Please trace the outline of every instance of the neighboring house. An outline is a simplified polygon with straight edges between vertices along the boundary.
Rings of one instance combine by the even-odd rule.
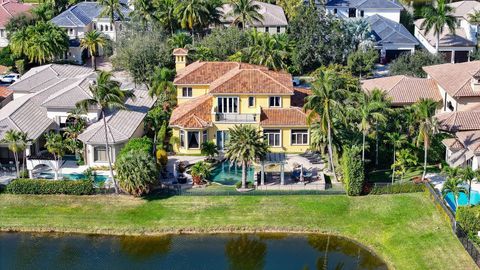
[[[478,26],[469,22],[468,16],[478,10],[480,10],[480,3],[476,1],[470,0],[468,1],[461,1],[448,4],[454,10],[452,15],[457,19],[457,26],[454,34],[449,31],[448,27],[444,27],[443,32],[440,36],[439,50],[444,56],[446,61],[453,63],[458,63],[470,61],[470,55],[474,50],[478,42],[477,41]],[[421,26],[424,20],[424,19],[415,20],[415,35],[421,43],[429,52],[434,53],[436,52],[436,38],[432,29],[428,34]]]
[[[9,42],[7,36],[7,32],[5,28],[10,19],[23,13],[28,13],[32,6],[28,4],[25,4],[17,0],[0,0],[0,48],[8,46]]]
[[[63,129],[71,120],[69,112],[75,108],[77,102],[91,97],[90,86],[96,83],[97,74],[89,68],[79,66],[50,64],[34,68],[27,72],[20,81],[13,84],[8,88],[13,92],[14,99],[0,110],[0,141],[7,130],[13,129],[25,132],[32,141],[31,146],[26,150],[30,160],[48,160],[48,155],[44,150],[44,134],[51,130],[58,131]],[[143,120],[147,112],[154,105],[154,100],[148,96],[148,92],[143,88],[135,88],[129,83],[123,83],[121,88],[125,90],[134,90],[136,99],[127,99],[126,103],[129,110],[125,111],[114,110],[109,112],[106,119],[109,139],[111,144],[111,152],[113,163],[118,152],[129,138],[143,136]],[[107,165],[105,142],[105,136],[99,108],[92,107],[84,116],[87,121],[88,126],[79,138],[85,145],[84,154],[86,166]],[[6,160],[11,159],[11,154],[5,145],[0,145],[0,160]],[[46,164],[37,161],[37,165]],[[29,167],[30,172],[35,168]]]
[[[122,23],[116,15],[115,19],[115,23],[112,25],[109,18],[100,15],[104,7],[97,2],[81,2],[76,4],[52,19],[52,22],[65,30],[70,38],[69,45],[69,50],[63,58],[77,63],[82,64],[88,56],[88,52],[80,47],[80,41],[84,36],[86,32],[96,29],[112,40],[116,40],[117,32],[122,30]],[[126,19],[131,11],[131,10],[126,7],[121,11]],[[98,55],[103,55],[101,49]]]
[[[309,147],[310,136],[305,113],[301,108],[305,91],[297,91],[293,86],[291,74],[282,72],[270,71],[265,67],[235,62],[196,62],[186,66],[185,56],[188,52],[184,49],[175,49],[174,53],[177,63],[177,75],[174,81],[177,91],[178,107],[173,111],[170,121],[170,126],[173,130],[173,136],[178,137],[179,141],[175,148],[176,152],[183,154],[196,154],[200,153],[201,144],[208,141],[214,142],[220,150],[224,150],[229,138],[229,129],[236,124],[248,124],[256,126],[263,132],[272,152],[305,152]]]
[[[443,140],[443,144],[447,147],[446,156],[446,162],[452,166],[470,166],[474,169],[480,168],[480,60],[456,64],[450,63],[423,67],[427,74],[428,78],[415,78],[404,76],[395,76],[362,81],[362,87],[366,92],[376,88],[384,90],[391,99],[394,106],[401,106],[410,105],[423,98],[431,98],[441,103],[436,116],[440,129],[445,132],[451,133],[455,138]]]
[[[8,88],[4,86],[0,86],[0,108],[2,108],[11,101],[13,100],[13,91],[9,90]]]
[[[325,8],[327,13],[343,19],[349,19],[364,18],[369,24],[375,40],[375,47],[380,53],[380,58],[381,62],[388,62],[398,57],[400,54],[408,52],[413,53],[415,50],[415,46],[419,44],[415,37],[400,23],[400,14],[404,7],[395,0],[331,0],[326,3]]]
[[[245,28],[254,28],[261,32],[266,32],[272,34],[285,33],[287,28],[288,24],[283,8],[279,6],[267,3],[256,1],[252,2],[260,7],[259,13],[264,17],[261,21],[254,21],[252,25],[246,25]],[[225,26],[231,26],[234,19],[231,15],[232,7],[230,4],[224,4],[221,11],[224,15],[221,21]],[[242,27],[242,24],[237,24],[236,27]]]

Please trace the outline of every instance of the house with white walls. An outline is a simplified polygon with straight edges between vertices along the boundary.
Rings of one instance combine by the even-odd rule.
[[[400,13],[405,8],[395,0],[330,0],[325,5],[325,9],[328,14],[344,19],[354,20],[365,19],[371,27],[372,34],[375,40],[375,48],[379,51],[381,62],[388,62],[396,58],[403,53],[414,53],[415,47],[419,44],[417,40],[400,22]]]
[[[117,32],[122,30],[122,23],[119,16],[115,14],[115,22],[111,25],[110,19],[105,16],[101,16],[103,8],[98,2],[81,2],[72,6],[51,20],[52,22],[66,31],[69,37],[69,51],[64,55],[64,59],[78,63],[82,65],[88,56],[88,52],[80,47],[80,40],[84,37],[86,33],[92,30],[96,30],[102,33],[111,40],[115,40],[117,36]],[[123,17],[126,19],[131,11],[126,4],[122,11]],[[104,53],[100,50],[99,54]]]
[[[457,25],[455,29],[455,33],[450,33],[450,30],[445,26],[440,36],[440,40],[438,45],[439,51],[444,57],[447,62],[456,63],[466,62],[470,60],[470,56],[474,51],[477,45],[478,26],[469,22],[469,15],[480,9],[480,2],[472,0],[466,0],[447,4],[454,9],[452,15],[457,19]],[[425,49],[432,53],[436,53],[436,47],[437,39],[432,30],[428,32],[421,26],[425,19],[419,19],[415,21],[415,35]]]
[[[21,2],[17,0],[0,0],[0,48],[8,46],[9,42],[7,34],[6,26],[12,17],[18,16],[22,14],[28,14],[28,13],[32,7],[32,5]]]

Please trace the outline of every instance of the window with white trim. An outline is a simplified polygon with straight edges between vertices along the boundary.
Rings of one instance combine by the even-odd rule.
[[[107,153],[106,148],[107,147],[102,146],[98,146],[94,148],[94,161],[97,162],[104,162],[108,161]]]
[[[202,133],[202,143],[204,143],[208,141],[208,130],[204,130]]]
[[[218,97],[217,100],[218,104],[217,109],[218,107],[218,113],[238,113],[238,107],[239,101],[238,97]]]
[[[185,132],[182,130],[180,130],[180,145],[183,149],[185,146]]]
[[[279,96],[273,96],[269,97],[269,107],[281,107],[281,97]]]
[[[182,90],[182,97],[191,97],[193,96],[193,92],[191,87],[183,87]]]
[[[266,139],[269,146],[278,147],[282,146],[281,145],[281,135],[280,130],[265,130],[263,131],[264,135],[265,140]]]
[[[308,145],[308,130],[304,129],[306,130],[291,130],[291,145]]]
[[[248,98],[248,105],[249,107],[253,107],[255,104],[255,97],[251,96],[249,97]]]

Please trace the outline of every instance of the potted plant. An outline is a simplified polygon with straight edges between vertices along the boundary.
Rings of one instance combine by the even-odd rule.
[[[210,165],[205,162],[201,161],[202,162],[198,162],[191,167],[191,171],[192,178],[194,185],[201,185],[203,184],[205,179],[209,177],[211,173],[211,169]]]
[[[177,169],[178,175],[177,180],[179,184],[186,184],[187,180],[187,179],[184,174],[186,170],[186,167],[184,162],[179,162],[177,165]]]

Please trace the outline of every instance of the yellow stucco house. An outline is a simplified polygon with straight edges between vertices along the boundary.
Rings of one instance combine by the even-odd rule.
[[[213,141],[220,151],[224,149],[229,138],[229,129],[235,125],[255,125],[263,132],[272,152],[300,153],[309,149],[310,135],[306,120],[306,115],[302,109],[304,97],[309,94],[307,89],[294,89],[292,81],[292,76],[288,73],[269,70],[265,67],[235,62],[195,62],[188,65],[188,49],[175,49],[173,53],[175,55],[177,75],[174,81],[177,91],[178,107],[173,111],[170,121],[170,126],[173,130],[173,136],[180,139],[174,150],[179,154],[199,154],[202,142]]]

